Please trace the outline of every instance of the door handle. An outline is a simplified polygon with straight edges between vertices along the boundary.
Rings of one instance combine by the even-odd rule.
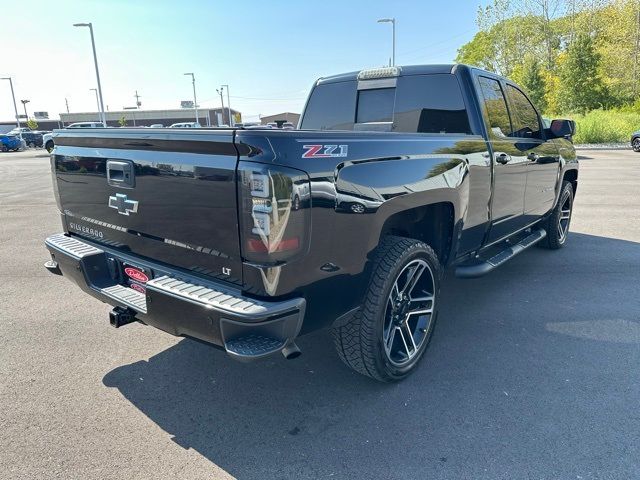
[[[511,156],[505,153],[499,153],[501,154],[496,154],[496,156],[495,158],[497,163],[503,164],[503,165],[508,163],[511,159]]]
[[[538,161],[539,157],[540,156],[536,153],[532,152],[527,155],[527,159],[531,161]]]

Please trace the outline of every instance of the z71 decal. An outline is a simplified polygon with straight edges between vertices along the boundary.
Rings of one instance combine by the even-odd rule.
[[[348,152],[348,145],[302,145],[305,150],[301,158],[316,158],[339,157],[346,157]]]

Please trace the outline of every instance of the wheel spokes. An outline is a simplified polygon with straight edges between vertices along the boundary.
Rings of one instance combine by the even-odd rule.
[[[414,339],[413,334],[410,329],[407,323],[405,321],[399,329],[402,341],[406,354],[406,358],[409,359],[416,353],[417,348]]]
[[[391,323],[384,339],[385,348],[388,354],[390,352],[393,345],[398,327],[393,324],[393,322],[391,322]]]
[[[420,279],[422,275],[426,268],[426,263],[418,263],[409,271],[407,277],[406,282],[403,288],[400,292],[400,294],[405,295],[410,295],[413,289]]]

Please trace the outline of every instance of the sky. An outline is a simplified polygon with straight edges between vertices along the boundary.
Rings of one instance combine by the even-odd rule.
[[[179,108],[181,100],[193,100],[191,80],[182,73],[194,71],[199,106],[220,107],[220,98],[215,90],[224,84],[229,85],[231,107],[242,112],[244,121],[257,120],[259,115],[302,111],[310,85],[319,77],[388,64],[392,49],[391,24],[378,24],[377,19],[391,17],[396,18],[396,65],[452,62],[460,46],[470,40],[477,31],[475,23],[478,0],[385,0],[260,1],[150,0],[30,0],[28,9],[15,8],[15,2],[0,0],[11,4],[12,8],[2,8],[0,31],[3,59],[0,65],[0,77],[12,76],[19,113],[24,114],[20,99],[28,99],[27,112],[48,111],[51,119],[66,111],[65,97],[71,112],[96,111],[96,80],[88,28],[73,28],[74,23],[89,22],[93,24],[105,106],[112,111],[136,105],[134,95],[137,89],[143,109]],[[0,80],[0,121],[11,121],[14,117],[9,82]]]

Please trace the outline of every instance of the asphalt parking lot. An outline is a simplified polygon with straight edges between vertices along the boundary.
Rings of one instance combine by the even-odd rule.
[[[420,369],[402,384],[380,385],[347,369],[339,361],[326,332],[306,337],[299,342],[303,355],[292,362],[279,357],[252,364],[237,363],[215,349],[138,324],[115,330],[108,325],[108,306],[79,292],[68,280],[48,274],[42,266],[47,257],[42,239],[60,230],[46,152],[0,153],[0,478],[128,479],[191,478],[534,479],[615,479],[640,477],[640,155],[629,151],[582,150],[579,188],[568,246],[556,252],[533,248],[482,280],[445,280],[443,307],[433,341]]]

